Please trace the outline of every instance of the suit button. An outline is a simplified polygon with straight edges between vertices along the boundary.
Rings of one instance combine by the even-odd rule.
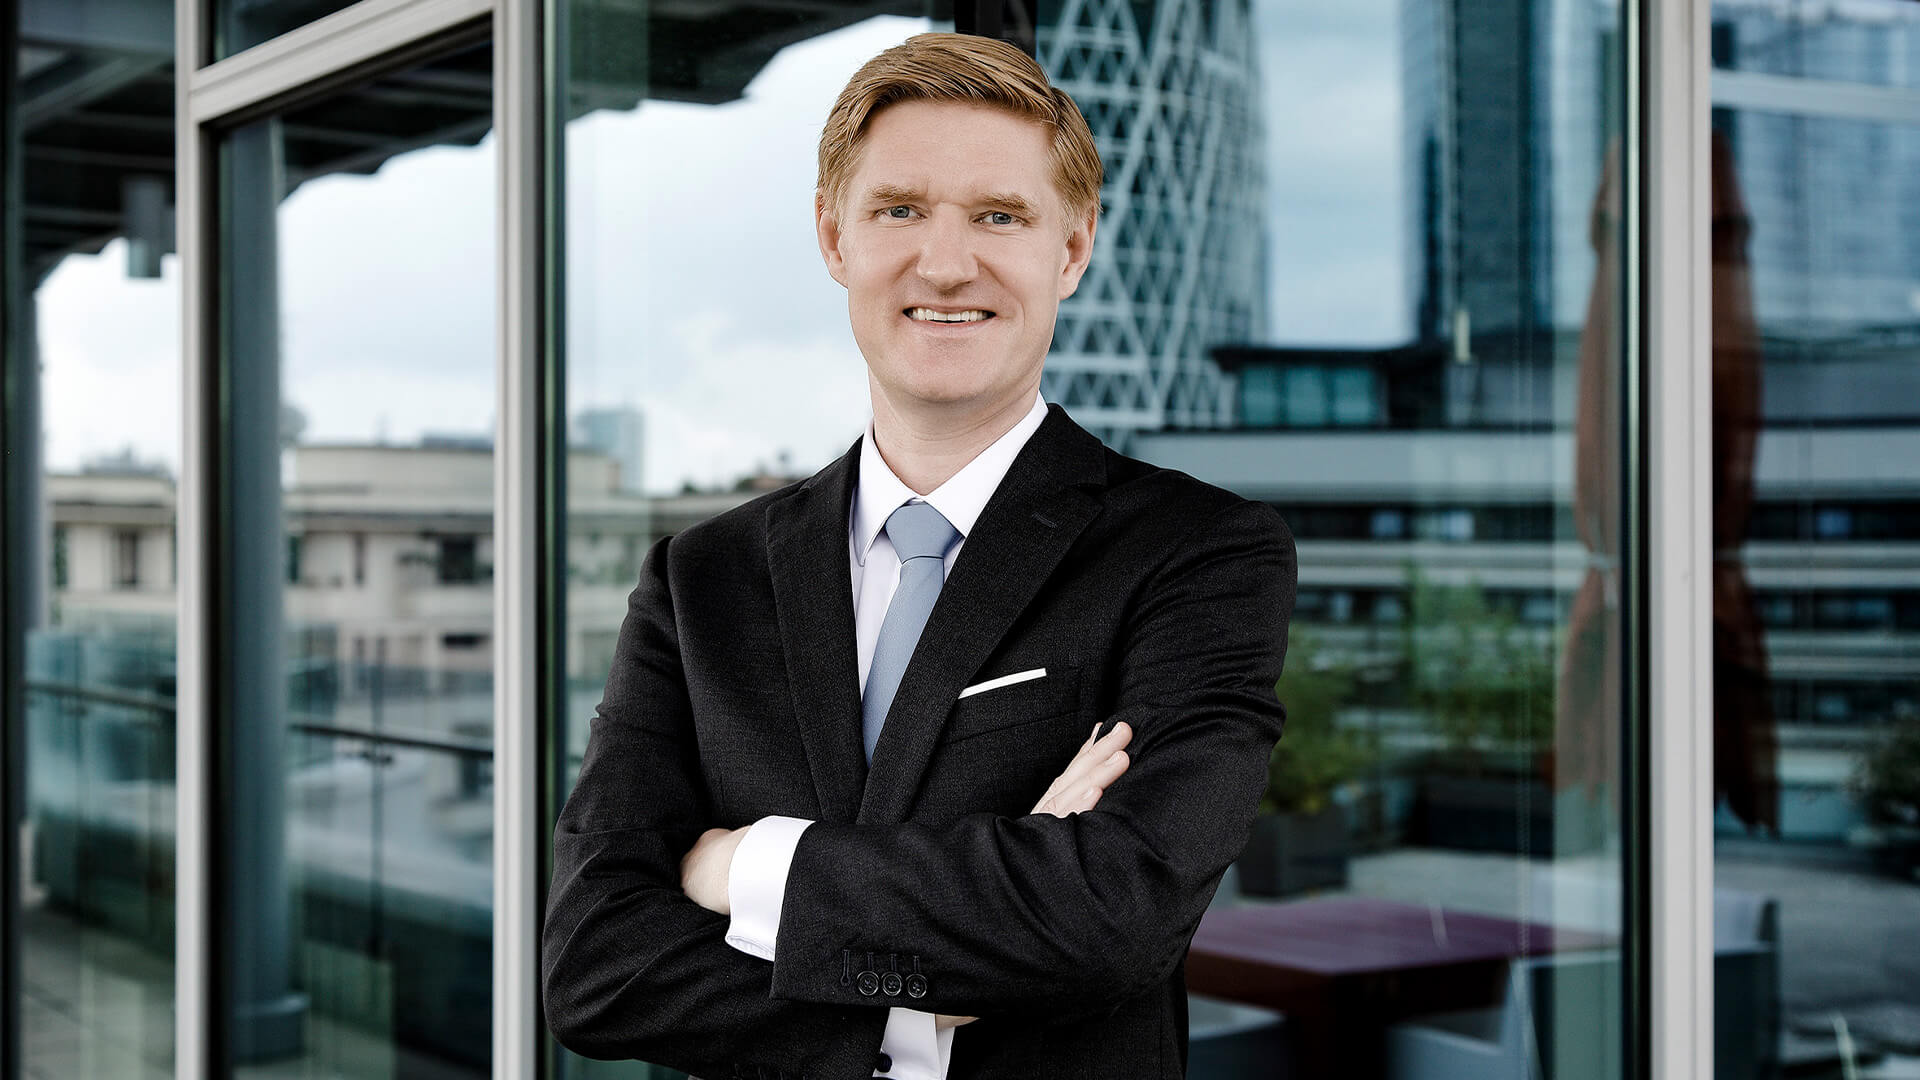
[[[872,996],[879,992],[880,986],[880,976],[875,972],[868,970],[859,973],[857,977],[857,985],[860,993],[865,996]]]
[[[928,991],[927,979],[919,973],[914,973],[906,977],[905,988],[909,997],[917,999],[924,997]]]
[[[883,975],[881,983],[882,991],[888,996],[899,996],[902,988],[902,978],[898,973],[888,972]]]
[[[883,1073],[891,1071],[892,1063],[890,1055],[884,1052],[879,1052],[876,1057],[876,1060],[874,1068],[878,1071]]]

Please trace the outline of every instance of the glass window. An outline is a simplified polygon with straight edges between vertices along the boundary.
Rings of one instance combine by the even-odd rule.
[[[139,571],[140,533],[134,529],[119,529],[112,532],[113,586],[122,589],[131,589],[139,585]]]
[[[1841,507],[1820,507],[1815,512],[1815,540],[1849,539],[1852,534],[1852,516],[1848,508]]]
[[[1773,1021],[1756,1030],[1724,1025],[1716,1074],[1728,1078],[1776,1077],[1783,1068],[1815,1074],[1895,1075],[1920,1065],[1920,985],[1908,960],[1920,920],[1920,712],[1912,704],[1920,677],[1920,621],[1900,619],[1920,583],[1920,531],[1913,529],[1920,474],[1904,464],[1920,458],[1920,87],[1920,5],[1886,0],[1827,5],[1716,0],[1712,16],[1713,536],[1716,1001]]]
[[[1330,422],[1338,426],[1369,426],[1381,422],[1381,412],[1374,371],[1356,368],[1339,368],[1331,371],[1329,376]]]
[[[1326,369],[1312,366],[1282,368],[1282,398],[1286,424],[1293,427],[1316,427],[1326,425],[1329,419],[1328,382]]]
[[[89,18],[72,4],[0,5],[0,237],[0,288],[7,290],[0,368],[5,372],[5,555],[0,557],[8,634],[4,691],[8,802],[22,814],[6,846],[19,887],[4,915],[9,1021],[7,1062],[20,1076],[110,1080],[172,1076],[174,1060],[174,919],[177,597],[168,563],[180,461],[179,265],[172,246],[173,44],[169,12],[140,4]]]
[[[494,485],[496,194],[489,47],[481,46],[378,77],[231,130],[219,146],[219,337],[224,400],[219,497],[223,559],[216,608],[232,681],[217,689],[225,805],[248,808],[226,823],[229,922],[215,955],[234,966],[233,1074],[480,1078],[490,1075],[492,838],[492,589],[485,587]],[[278,566],[297,537],[289,574]],[[348,578],[368,587],[343,595]]]
[[[1268,427],[1277,425],[1282,420],[1284,396],[1277,369],[1269,365],[1253,365],[1242,370],[1239,379],[1239,392],[1241,397],[1242,423],[1249,427]]]
[[[1617,3],[1490,5],[1418,0],[1314,8],[1268,0],[1092,0],[1034,8],[1032,53],[1086,114],[1107,172],[1098,237],[1086,276],[1058,312],[1040,394],[1112,449],[1269,504],[1297,528],[1298,585],[1276,694],[1289,716],[1265,771],[1245,850],[1229,860],[1184,960],[1192,1054],[1214,1077],[1323,1076],[1528,1075],[1535,1051],[1557,1075],[1623,1078],[1622,667],[1634,650],[1621,636],[1624,405],[1616,189],[1625,61]],[[826,272],[810,208],[821,123],[849,74],[882,49],[936,25],[916,6],[885,15],[815,4],[776,34],[660,8],[570,0],[565,26],[565,394],[570,433],[564,562],[546,571],[566,586],[564,719],[552,734],[565,797],[609,742],[658,739],[657,754],[682,753],[684,828],[659,842],[679,856],[707,828],[827,812],[793,753],[804,723],[861,725],[857,710],[795,717],[794,640],[676,609],[675,648],[693,651],[723,628],[727,645],[690,662],[755,672],[753,692],[703,685],[643,703],[623,695],[668,626],[629,619],[673,565],[675,595],[759,587],[759,568],[729,569],[717,536],[766,531],[758,509],[688,531],[820,471],[856,448],[872,412],[863,344],[850,329],[847,291]],[[1086,733],[1078,715],[1010,706],[1000,727],[933,751],[995,816],[1020,819]],[[764,1064],[706,1011],[651,1041],[610,1034],[603,1049],[708,1077]],[[721,922],[635,894],[612,901],[566,944],[606,956],[648,909],[692,926],[672,964],[720,944]],[[666,859],[562,817],[567,859]],[[953,1035],[976,1064],[1053,1034],[994,1040],[988,1022]],[[564,1054],[563,1077],[653,1075],[637,1061],[607,1068]],[[701,755],[708,734],[768,749],[752,760]],[[834,594],[780,614],[815,637]],[[598,572],[612,539],[641,554],[619,581]],[[1280,609],[1221,625],[1221,632],[1279,631]],[[1514,528],[1475,530],[1485,506],[1519,507]],[[970,533],[956,567],[993,540]]]

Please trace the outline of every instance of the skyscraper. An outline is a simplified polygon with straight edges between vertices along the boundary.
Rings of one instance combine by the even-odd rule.
[[[1232,383],[1207,356],[1211,346],[1258,340],[1265,324],[1263,123],[1257,46],[1248,0],[1180,0],[1154,5],[1118,0],[1065,0],[1055,20],[1037,28],[1037,56],[1056,84],[1071,93],[1092,128],[1106,171],[1103,216],[1092,264],[1074,296],[1061,305],[1041,391],[1111,442],[1123,443],[1133,430],[1229,424],[1232,419]]]

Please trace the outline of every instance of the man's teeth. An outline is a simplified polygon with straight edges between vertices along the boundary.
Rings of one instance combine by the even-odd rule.
[[[955,322],[967,322],[983,320],[991,316],[991,312],[975,309],[954,313],[944,313],[925,308],[916,307],[907,310],[909,318],[922,321]]]

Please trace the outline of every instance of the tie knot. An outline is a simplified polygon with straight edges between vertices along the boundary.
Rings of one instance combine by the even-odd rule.
[[[959,533],[937,509],[925,502],[909,502],[895,509],[887,519],[885,530],[901,562],[918,557],[944,557],[946,552],[959,538]]]

